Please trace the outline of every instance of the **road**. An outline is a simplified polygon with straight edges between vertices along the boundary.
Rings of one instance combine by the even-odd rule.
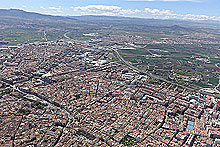
[[[0,74],[4,74],[3,73],[7,66],[4,64],[8,61],[6,60],[7,61],[3,62],[3,68],[1,69]]]
[[[44,30],[43,34],[44,32],[44,38],[46,42],[48,41],[46,32]]]
[[[45,45],[44,52],[43,59],[41,63],[42,65],[45,61],[47,51],[47,47]],[[44,38],[47,43],[48,38],[47,40],[47,35],[45,31],[44,32]]]
[[[61,135],[62,137],[63,129],[64,131],[70,120],[74,119],[73,118],[77,121],[78,119],[77,115],[80,113],[77,111],[71,111],[67,108],[61,105],[58,106],[56,105],[51,101],[47,98],[43,96],[34,94],[35,93],[30,93],[22,90],[20,89],[15,85],[8,83],[7,84],[11,85],[10,86],[13,90],[23,94],[25,95],[29,94],[27,95],[32,95],[37,97],[41,100],[45,102],[51,107],[55,107],[60,109],[67,113],[68,117],[66,120],[66,124],[64,128],[63,126],[62,132],[59,135],[59,136],[54,143],[54,147],[57,144],[60,139]],[[3,83],[7,83],[4,81],[3,82],[0,78],[0,82],[1,80]],[[20,125],[21,124],[19,124],[18,129]]]
[[[163,78],[152,74],[141,70],[136,67],[135,67],[125,60],[124,59],[119,53],[116,49],[112,49],[117,55],[121,61],[129,67],[133,69],[133,70],[143,74],[148,75],[148,76],[153,78],[156,79],[172,84],[180,87],[184,89],[191,90],[189,91],[199,92],[199,93],[207,95],[208,94],[214,97],[218,97],[217,96],[209,94],[210,93],[203,92],[196,89],[191,88],[181,85],[180,84],[169,81]]]
[[[151,77],[165,82],[179,86],[184,88],[185,89],[194,90],[194,89],[180,85],[176,83],[171,82],[163,78],[152,74],[141,70],[136,67],[135,67],[125,60],[124,59],[119,53],[116,49],[113,49],[114,53],[115,51],[117,55],[121,61],[122,61],[128,66],[134,70],[139,72],[140,73],[147,75]]]
[[[71,38],[67,36],[67,32],[68,33],[67,31],[64,35],[65,38],[67,39],[71,39]]]

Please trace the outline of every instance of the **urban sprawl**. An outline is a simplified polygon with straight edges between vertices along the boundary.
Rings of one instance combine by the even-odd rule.
[[[29,43],[16,46],[2,46],[0,54],[0,122],[0,146],[71,146],[75,147],[82,146],[98,146],[102,147],[107,146],[114,146],[118,147],[129,146],[208,146],[220,144],[220,108],[219,106],[220,102],[215,95],[203,93],[164,80],[150,75],[137,69],[124,60],[117,51],[117,45],[112,46],[96,40],[90,41],[73,41],[65,39],[64,40]],[[116,39],[120,42],[120,37]],[[118,62],[114,61],[117,57]]]

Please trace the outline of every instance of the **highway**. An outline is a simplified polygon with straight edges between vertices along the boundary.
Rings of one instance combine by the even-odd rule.
[[[64,36],[66,39],[70,39],[71,41],[71,38],[67,36],[67,32],[68,33],[67,31],[64,35]]]
[[[43,59],[41,63],[42,65],[45,61],[47,50],[47,46],[45,46],[44,51]],[[44,30],[44,38],[46,42],[48,41],[46,32]]]
[[[196,89],[191,88],[181,85],[180,84],[169,81],[163,78],[152,74],[145,71],[143,71],[139,69],[136,67],[135,67],[125,60],[124,59],[119,53],[116,49],[112,49],[117,55],[120,60],[129,67],[133,69],[133,70],[143,74],[148,75],[148,76],[153,78],[156,79],[172,84],[180,87],[184,89],[185,89],[196,92],[207,95],[207,94],[211,95],[211,94],[204,92],[200,91]],[[213,95],[211,96],[218,97],[214,95]]]
[[[153,74],[149,73],[145,71],[143,71],[132,65],[128,62],[125,60],[124,59],[119,53],[117,50],[118,49],[111,49],[109,50],[113,50],[117,55],[120,60],[126,65],[135,71],[140,73],[143,74],[144,74],[155,79],[157,79],[167,83],[175,85],[187,90],[200,93],[205,95],[209,94],[208,95],[214,96],[212,97],[217,97],[217,96],[212,94],[201,91],[197,89],[190,88],[183,85],[181,85],[177,83],[169,81],[168,80]],[[67,36],[67,32],[68,33],[67,31],[64,35],[65,38],[70,39],[71,39],[71,38]]]

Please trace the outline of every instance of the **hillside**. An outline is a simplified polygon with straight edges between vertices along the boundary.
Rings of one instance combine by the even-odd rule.
[[[182,32],[193,33],[198,32],[202,32],[205,30],[202,28],[213,28],[217,25],[210,24],[206,24],[198,22],[175,20],[146,19],[138,18],[121,17],[111,16],[67,16],[69,17],[47,15],[15,9],[0,9],[0,41],[7,42],[10,44],[14,44],[26,42],[31,42],[40,40],[44,40],[43,32],[46,32],[48,40],[54,40],[63,38],[63,33],[69,32],[75,34],[79,34],[88,33],[92,31],[96,31],[100,32],[107,31],[111,32],[124,31],[136,33],[166,34],[171,35],[182,34]],[[209,31],[214,31],[216,30],[209,29]]]

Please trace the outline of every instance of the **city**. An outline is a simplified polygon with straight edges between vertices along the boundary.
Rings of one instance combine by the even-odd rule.
[[[77,5],[66,8],[56,0],[53,7],[48,5],[40,0],[40,10],[25,11],[32,8],[21,6],[17,9],[0,9],[0,127],[0,147],[11,147],[215,147],[220,146],[220,23],[220,17],[208,14],[204,15],[192,14],[182,14],[169,10],[164,9],[142,8],[141,4],[174,4],[178,3],[183,5],[190,3],[194,5],[203,5],[207,2],[190,0],[174,1],[149,0],[143,1],[128,1],[120,0],[125,5],[135,4],[135,8],[104,5],[93,5],[89,1],[87,6],[77,1]],[[37,4],[34,0],[30,6],[36,8]],[[69,14],[69,8],[75,12]],[[11,4],[5,2],[5,5],[14,6]],[[64,4],[68,3],[64,0]],[[114,2],[118,5],[122,4]]]
[[[2,49],[4,52],[1,56],[1,112],[1,145],[28,146],[28,145],[51,146],[75,146],[79,145],[88,146],[122,146],[128,144],[167,146],[178,146],[189,145],[200,146],[205,145],[218,144],[220,136],[219,131],[219,101],[217,97],[204,94],[175,85],[147,75],[125,64],[110,61],[114,56],[114,52],[109,48],[101,47],[98,42],[97,44],[87,42],[81,43],[64,39],[56,42],[51,42],[31,43],[21,46],[15,47],[15,46]]]

